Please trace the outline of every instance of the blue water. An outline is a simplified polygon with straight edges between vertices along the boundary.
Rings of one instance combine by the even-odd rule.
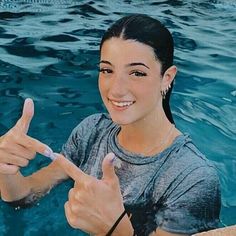
[[[222,189],[222,206],[221,219],[224,225],[236,224],[236,149],[235,145],[236,135],[236,78],[235,74],[236,62],[236,4],[234,0],[216,1],[172,0],[153,1],[149,0],[143,1],[128,0],[118,1],[89,1],[35,0],[27,1],[13,0],[5,1],[1,0],[0,5],[0,130],[1,135],[14,125],[20,114],[24,99],[30,97],[34,99],[36,108],[35,116],[31,125],[30,134],[51,146],[56,151],[60,151],[61,145],[65,142],[73,127],[85,117],[93,113],[104,111],[98,91],[97,84],[97,69],[99,41],[105,29],[115,20],[127,14],[140,12],[148,14],[161,20],[170,30],[173,34],[176,46],[175,57],[175,63],[179,69],[174,88],[171,104],[177,126],[184,132],[189,132],[197,146],[211,160],[216,164],[220,177]],[[85,235],[69,227],[65,219],[63,206],[67,198],[67,194],[73,183],[68,181],[53,190],[34,207],[27,209],[13,209],[0,201],[0,235]],[[38,155],[23,172],[29,174],[49,163],[47,159]]]

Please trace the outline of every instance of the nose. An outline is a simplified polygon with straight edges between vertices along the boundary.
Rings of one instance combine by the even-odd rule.
[[[121,75],[117,75],[115,73],[112,79],[111,78],[110,88],[109,92],[111,97],[115,98],[119,98],[123,97],[127,94],[128,90],[128,83],[125,77]]]

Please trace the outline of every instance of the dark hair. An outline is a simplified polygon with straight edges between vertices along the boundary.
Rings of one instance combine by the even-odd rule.
[[[131,14],[120,19],[113,24],[104,34],[101,41],[100,46],[100,52],[104,42],[109,39],[113,37],[117,37],[126,40],[131,39],[140,42],[149,46],[153,48],[156,58],[160,62],[161,66],[161,75],[163,75],[168,68],[173,65],[173,55],[174,51],[173,40],[172,36],[168,29],[159,21],[146,15],[142,14]],[[169,103],[171,91],[173,86],[171,86],[164,99],[162,104],[166,115],[170,122],[174,124],[174,121],[170,109]]]

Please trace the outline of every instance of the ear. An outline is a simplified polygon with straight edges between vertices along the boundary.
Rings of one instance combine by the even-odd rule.
[[[171,84],[174,79],[177,72],[177,67],[174,65],[173,65],[167,69],[164,74],[162,78],[161,85],[161,90],[163,91],[167,89],[170,84]]]

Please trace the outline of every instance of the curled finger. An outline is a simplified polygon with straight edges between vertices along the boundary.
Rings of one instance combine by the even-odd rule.
[[[5,151],[6,152],[11,154],[25,159],[30,160],[34,159],[35,155],[36,157],[36,152],[32,150],[30,150],[26,148],[25,147],[18,144],[15,144],[10,147],[6,148]]]
[[[65,210],[65,213],[67,220],[71,227],[75,228],[79,228],[78,219],[77,221],[77,216],[72,212],[70,207],[69,202],[66,202],[64,206]]]
[[[83,217],[86,215],[84,214],[79,215],[78,212],[76,215],[71,209],[71,207],[69,202],[66,202],[64,206],[65,210],[65,214],[68,222],[70,226],[76,229],[80,229],[89,234],[91,233],[94,235],[97,233],[98,227],[93,228],[95,227],[92,225],[91,225],[87,217]],[[104,234],[99,234],[102,235]]]
[[[79,215],[81,206],[82,206],[82,203],[80,201],[79,193],[74,191],[73,190],[72,188],[69,192],[69,196],[68,207],[69,207],[71,212],[76,215]]]
[[[73,201],[74,197],[74,188],[71,188],[69,191],[68,195],[69,201]]]
[[[29,160],[25,158],[22,158],[16,155],[12,154],[8,154],[6,155],[2,155],[1,162],[1,163],[13,165],[20,167],[25,167],[29,164]]]
[[[0,173],[3,174],[15,175],[19,170],[19,167],[15,165],[8,164],[2,163],[0,163]]]

